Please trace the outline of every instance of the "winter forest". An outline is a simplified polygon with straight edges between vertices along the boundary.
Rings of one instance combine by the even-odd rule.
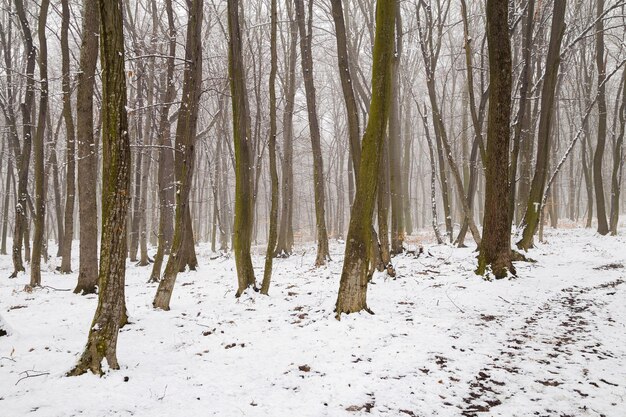
[[[626,196],[623,179],[626,120],[626,0],[0,0],[0,416],[383,416],[623,416],[626,409]]]

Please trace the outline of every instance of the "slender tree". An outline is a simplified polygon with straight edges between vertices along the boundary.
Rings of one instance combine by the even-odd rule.
[[[193,0],[190,4],[185,53],[185,65],[181,106],[176,129],[176,154],[175,158],[176,190],[176,205],[175,228],[171,252],[153,302],[153,307],[165,310],[170,310],[170,300],[178,273],[189,260],[189,248],[184,248],[187,234],[191,233],[191,221],[187,217],[189,209],[189,199],[194,168],[194,156],[199,104],[201,94],[202,74],[202,38],[201,34],[203,11],[203,0]]]
[[[517,244],[517,248],[527,250],[532,246],[534,233],[536,233],[540,218],[541,202],[546,183],[550,147],[552,136],[554,105],[558,72],[561,59],[560,54],[561,41],[565,30],[564,18],[565,14],[566,0],[555,0],[553,12],[549,46],[546,61],[546,66],[541,95],[541,106],[538,133],[537,160],[524,219],[522,223],[524,227],[522,239]]]
[[[82,37],[80,52],[80,71],[77,78],[76,118],[77,160],[78,186],[79,212],[79,271],[78,280],[74,292],[81,294],[88,294],[95,293],[98,282],[98,233],[97,188],[98,162],[97,142],[94,133],[94,113],[93,108],[96,67],[98,58],[99,20],[99,9],[98,2],[91,0],[83,0]]]
[[[245,68],[243,60],[241,35],[239,19],[239,0],[228,0],[229,64],[229,72],[233,118],[233,129],[235,160],[235,214],[233,244],[238,280],[237,298],[248,288],[252,287],[256,289],[256,285],[250,252],[251,244],[254,210],[252,197],[254,188],[253,179],[251,174],[252,164],[252,149],[248,99],[246,85]]]
[[[14,271],[10,277],[16,277],[19,271],[24,271],[22,252],[22,246],[28,247],[28,220],[27,216],[28,196],[28,184],[29,170],[32,142],[32,113],[34,101],[34,73],[36,61],[36,48],[33,42],[32,35],[24,7],[23,0],[15,0],[16,11],[22,30],[24,41],[24,47],[27,55],[26,66],[26,77],[24,99],[20,106],[22,117],[22,132],[23,142],[21,151],[17,152],[20,143],[13,147],[18,167],[18,177],[17,202],[15,210],[15,224],[13,238],[12,256]]]
[[[603,20],[604,4],[604,0],[596,0],[596,6],[597,10],[595,27],[596,47],[596,64],[598,71],[597,86],[598,84],[598,128],[596,148],[593,159],[593,178],[596,203],[596,214],[598,222],[597,232],[603,236],[609,233],[609,227],[607,222],[606,207],[602,169],[604,153],[606,144],[607,128],[607,117],[606,88],[603,81],[606,77],[605,45],[604,38],[604,24]]]
[[[295,101],[298,28],[295,20],[292,15],[293,13],[290,0],[287,0],[287,8],[289,15],[289,46],[288,69],[284,75],[285,105],[283,111],[283,118],[282,123],[283,129],[283,148],[281,190],[281,215],[276,252],[276,256],[281,256],[283,257],[291,255],[293,244],[293,193],[294,188],[293,177],[293,120]]]
[[[272,271],[272,266],[277,240],[278,206],[278,191],[279,185],[276,156],[277,117],[276,116],[276,84],[277,62],[277,21],[278,17],[277,4],[277,0],[271,0],[271,8],[270,62],[269,86],[270,104],[269,158],[269,164],[271,180],[271,197],[270,220],[264,275],[261,290],[261,294],[268,294]]]
[[[45,209],[46,209],[44,179],[44,138],[46,125],[48,106],[48,90],[47,51],[46,28],[49,4],[49,0],[42,0],[38,22],[39,55],[40,94],[38,119],[34,145],[35,209],[35,226],[31,266],[30,287],[41,286],[41,259],[45,252],[44,247]]]
[[[325,214],[325,208],[324,173],[320,131],[316,99],[316,91],[313,76],[312,42],[313,0],[309,0],[308,6],[308,18],[305,25],[305,13],[303,0],[294,0],[296,12],[296,18],[300,35],[300,43],[302,70],[305,89],[310,135],[312,147],[314,174],[314,190],[317,242],[316,266],[322,266],[330,259]]]
[[[60,268],[60,273],[68,273],[72,272],[71,264],[72,244],[74,233],[75,189],[76,163],[75,159],[76,147],[76,142],[74,122],[71,103],[71,89],[70,56],[68,36],[69,32],[70,15],[69,0],[62,0],[61,45],[62,72],[63,118],[65,122],[66,140],[66,195],[64,217],[63,222],[64,226],[63,237],[61,241],[61,252],[62,260]]]

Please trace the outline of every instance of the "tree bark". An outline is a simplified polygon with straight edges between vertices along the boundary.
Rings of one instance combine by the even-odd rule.
[[[110,369],[120,369],[116,353],[118,333],[120,326],[125,324],[126,320],[124,287],[125,281],[127,217],[130,195],[130,144],[128,134],[126,87],[124,63],[124,44],[122,18],[122,1],[99,0],[100,18],[100,39],[102,62],[102,78],[103,92],[102,121],[103,168],[102,181],[102,237],[100,257],[98,306],[90,329],[86,347],[76,366],[68,375],[79,375],[89,371],[102,375],[102,360],[106,359]]]
[[[170,300],[178,273],[185,264],[192,263],[191,258],[193,248],[185,247],[189,242],[188,235],[192,233],[189,206],[189,197],[193,178],[195,143],[200,98],[202,91],[202,38],[201,34],[203,11],[203,0],[194,0],[190,3],[185,52],[185,65],[181,106],[179,112],[176,130],[176,149],[175,162],[176,188],[176,210],[174,235],[171,252],[153,302],[153,307],[165,310],[170,310]]]
[[[596,34],[596,64],[598,71],[598,77],[597,81],[598,89],[598,126],[597,141],[593,161],[593,178],[596,201],[596,214],[598,222],[598,233],[602,235],[608,234],[609,230],[607,221],[602,170],[607,131],[607,119],[606,88],[603,82],[606,76],[605,50],[604,35],[604,25],[602,17],[604,9],[604,0],[597,0],[596,5],[597,9]]]
[[[18,188],[17,193],[18,197],[15,212],[15,227],[13,237],[12,257],[14,269],[11,277],[16,277],[19,271],[25,271],[21,251],[24,243],[25,249],[28,249],[28,220],[27,216],[28,182],[30,159],[32,143],[32,110],[34,102],[34,72],[36,60],[36,49],[33,43],[31,31],[24,8],[23,0],[15,0],[16,12],[21,25],[24,39],[24,47],[27,55],[26,68],[26,80],[24,100],[20,105],[22,116],[22,127],[23,144],[20,152],[18,143],[14,148],[18,169]]]
[[[310,134],[312,147],[314,171],[314,193],[317,237],[318,245],[315,265],[318,267],[326,264],[330,257],[328,243],[328,239],[325,216],[325,210],[324,173],[320,131],[316,100],[316,92],[313,77],[313,66],[311,46],[312,42],[312,14],[313,0],[309,0],[308,20],[305,27],[305,14],[303,0],[294,0],[296,11],[296,15],[300,36],[300,45],[303,77],[305,88]]]
[[[536,232],[539,221],[542,197],[545,189],[549,158],[553,114],[558,72],[560,61],[560,50],[561,42],[565,29],[564,23],[566,0],[555,0],[548,53],[546,60],[546,70],[542,88],[540,118],[538,132],[538,140],[536,165],[526,210],[523,221],[524,227],[522,239],[516,244],[519,249],[528,250],[533,245],[533,237]]]
[[[623,158],[623,145],[626,128],[626,69],[623,69],[621,84],[622,96],[618,114],[619,122],[619,131],[613,147],[613,165],[611,181],[611,200],[610,223],[610,231],[613,236],[617,235],[617,230],[619,219],[619,211],[620,191],[622,180],[622,173],[624,161]]]
[[[501,0],[487,0],[487,37],[488,41],[490,85],[487,136],[486,187],[484,225],[484,231],[479,253],[477,274],[487,275],[489,271],[497,278],[505,278],[509,272],[516,274],[511,259],[509,216],[508,208],[510,187],[508,176],[501,173],[508,171],[510,134],[512,70],[508,17],[508,2]]]
[[[48,86],[46,27],[49,4],[49,0],[42,0],[38,22],[39,56],[40,95],[38,121],[34,143],[34,150],[35,208],[35,215],[34,220],[35,226],[32,250],[32,255],[30,281],[30,287],[36,287],[41,285],[41,259],[44,252],[44,236],[46,201],[44,182],[44,138],[46,125],[48,106]]]
[[[72,273],[71,262],[72,244],[74,232],[75,184],[76,167],[75,156],[76,145],[75,130],[71,104],[71,88],[70,65],[68,36],[70,15],[69,4],[69,0],[62,0],[61,46],[62,66],[63,116],[65,123],[66,129],[66,195],[64,217],[64,229],[61,252],[62,260],[60,270],[61,273]]]
[[[523,64],[520,80],[519,105],[514,127],[513,144],[513,149],[509,171],[510,192],[509,197],[509,230],[512,226],[515,213],[516,185],[516,181],[518,169],[518,160],[523,134],[523,129],[527,124],[525,119],[528,117],[528,96],[531,79],[532,47],[532,40],[535,4],[535,0],[528,0],[526,7],[526,16],[524,16],[522,42]]]
[[[270,112],[269,153],[269,166],[271,181],[271,200],[268,239],[263,280],[261,288],[261,293],[267,295],[268,293],[271,279],[273,259],[276,247],[277,237],[278,209],[278,190],[279,184],[276,157],[276,137],[277,133],[276,110],[276,84],[277,62],[277,21],[278,17],[277,4],[277,0],[271,0],[271,8],[270,63],[269,86]]]
[[[291,254],[293,246],[293,131],[293,116],[295,103],[297,50],[298,29],[296,21],[292,16],[291,8],[289,7],[290,1],[288,1],[288,9],[290,13],[290,40],[288,66],[288,70],[284,77],[285,79],[285,106],[283,112],[283,151],[281,191],[282,191],[281,212],[281,217],[277,245],[275,252],[276,256],[286,257]]]
[[[166,70],[162,77],[162,86],[161,103],[157,141],[159,147],[158,166],[159,212],[158,240],[157,249],[149,282],[158,282],[160,278],[162,265],[165,254],[170,253],[173,231],[174,181],[174,157],[171,148],[170,132],[171,128],[169,113],[171,103],[175,97],[174,74],[174,58],[176,54],[176,33],[174,23],[172,0],[165,0],[165,7],[168,23],[168,57]],[[152,4],[153,10],[157,10],[154,0]]]
[[[396,12],[396,0],[377,0],[376,15],[376,31],[373,54],[372,85],[372,97],[370,107],[370,115],[363,139],[361,159],[357,188],[352,209],[339,290],[335,308],[337,319],[343,313],[352,313],[364,310],[371,312],[367,305],[367,293],[370,247],[373,243],[371,239],[372,220],[376,197],[381,154],[390,111],[392,92],[392,70],[394,23]]]
[[[98,155],[94,130],[93,102],[95,79],[95,73],[98,56],[99,22],[99,11],[98,2],[91,0],[84,0],[83,7],[82,41],[80,52],[80,70],[77,81],[76,122],[78,161],[77,166],[78,174],[79,222],[79,272],[77,284],[73,293],[84,294],[95,293],[98,282],[98,216],[96,192],[97,192]]]
[[[235,175],[236,179],[235,192],[235,214],[233,244],[238,278],[237,298],[249,287],[256,288],[254,273],[250,253],[254,211],[253,202],[254,185],[251,173],[252,166],[251,129],[248,107],[249,106],[246,85],[245,69],[242,52],[242,43],[239,19],[239,0],[228,0],[229,59],[229,73],[232,102],[234,147],[235,153]]]

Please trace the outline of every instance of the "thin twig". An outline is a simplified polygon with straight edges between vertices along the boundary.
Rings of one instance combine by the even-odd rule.
[[[48,372],[42,372],[35,374],[30,374],[30,372],[40,372],[38,371],[32,370],[28,370],[20,373],[21,374],[19,375],[24,374],[26,375],[17,380],[18,381],[14,384],[17,385],[23,380],[28,378],[32,378],[42,376],[51,374]]]
[[[500,296],[497,297],[499,298],[506,302],[507,303],[511,304],[511,302],[507,300]]]

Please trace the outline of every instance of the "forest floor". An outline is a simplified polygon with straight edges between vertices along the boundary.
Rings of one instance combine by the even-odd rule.
[[[269,297],[250,292],[235,300],[236,276],[232,257],[215,257],[206,246],[199,246],[199,271],[179,274],[169,312],[153,310],[151,304],[157,285],[146,284],[150,269],[128,264],[126,294],[131,323],[122,329],[118,343],[118,358],[122,369],[99,376],[64,377],[82,351],[98,297],[73,295],[76,276],[54,273],[54,260],[43,275],[43,287],[30,293],[23,291],[28,275],[9,280],[11,256],[0,257],[0,319],[10,334],[0,337],[0,416],[270,416],[274,417],[386,415],[391,416],[593,416],[624,417],[626,409],[626,229],[617,237],[602,237],[586,229],[546,230],[546,241],[528,254],[538,262],[516,264],[519,277],[489,282],[474,275],[476,255],[471,248],[459,249],[444,245],[425,245],[422,256],[404,255],[393,259],[398,273],[396,280],[377,273],[368,292],[368,303],[376,315],[363,313],[335,319],[333,311],[342,263],[342,243],[331,245],[332,262],[325,267],[314,269],[315,247],[303,245],[290,259],[277,259]],[[253,259],[260,279],[263,257]]]

